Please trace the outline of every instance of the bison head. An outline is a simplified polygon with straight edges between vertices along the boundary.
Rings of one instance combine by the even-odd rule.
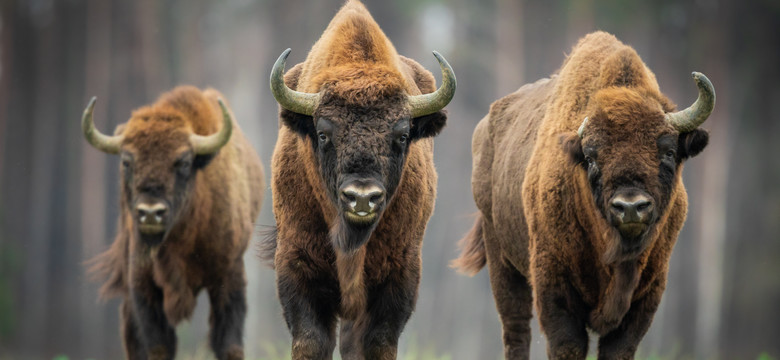
[[[594,97],[594,104],[575,135],[569,136],[564,143],[572,158],[586,174],[595,203],[606,222],[611,225],[615,240],[610,252],[604,257],[614,261],[635,256],[643,252],[649,245],[658,222],[667,210],[683,161],[701,152],[708,143],[708,132],[698,128],[707,118],[714,107],[715,95],[713,86],[703,74],[694,72],[693,77],[699,89],[699,97],[693,105],[679,112],[665,112],[673,106],[656,91],[633,87],[608,87],[597,92]]]
[[[84,112],[82,120],[82,129],[85,137],[90,144],[103,152],[121,155],[120,175],[123,197],[121,201],[133,218],[134,227],[143,242],[152,246],[160,244],[175,224],[191,199],[197,171],[205,167],[222,146],[229,141],[232,130],[231,117],[224,104],[219,100],[222,111],[222,127],[218,132],[208,136],[194,134],[188,123],[184,121],[184,112],[166,108],[153,108],[147,107],[137,110],[126,124],[118,126],[115,136],[104,135],[95,128],[92,117],[96,99],[93,97]],[[204,102],[207,107],[193,105],[188,110],[195,114],[202,112],[211,116],[211,105]]]
[[[343,251],[352,251],[367,241],[377,224],[400,182],[410,145],[420,139],[437,135],[446,123],[446,115],[441,109],[448,104],[454,94],[456,82],[452,69],[443,57],[434,52],[444,75],[442,86],[433,93],[421,95],[408,95],[405,82],[397,70],[382,64],[350,64],[341,68],[329,69],[318,75],[322,85],[318,93],[303,93],[288,88],[283,79],[285,61],[291,50],[287,49],[278,59],[271,74],[271,87],[274,96],[282,108],[281,118],[284,124],[310,141],[328,197],[338,211],[339,217],[332,229],[332,237],[336,246]]]

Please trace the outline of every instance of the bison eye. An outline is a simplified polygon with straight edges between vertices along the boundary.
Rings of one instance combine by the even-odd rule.
[[[328,139],[327,135],[323,132],[322,131],[318,132],[318,135],[320,142],[326,142]]]
[[[585,156],[585,159],[587,163],[589,166],[593,166],[595,162],[593,158],[589,156]]]
[[[191,161],[185,160],[177,160],[174,164],[175,169],[180,173],[185,175],[189,173],[192,164]]]
[[[671,149],[667,151],[665,155],[668,157],[673,158],[676,156],[676,151],[672,149]]]
[[[398,139],[399,143],[404,144],[407,142],[409,134],[402,134]]]

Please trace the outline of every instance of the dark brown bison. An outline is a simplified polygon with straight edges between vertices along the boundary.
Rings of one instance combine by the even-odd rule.
[[[114,136],[103,135],[94,126],[92,119],[95,97],[83,113],[82,128],[86,139],[98,150],[121,156],[120,176],[121,182],[119,229],[110,249],[93,260],[92,273],[108,278],[101,290],[101,297],[123,296],[124,300],[120,307],[122,340],[128,359],[173,359],[176,351],[175,325],[192,314],[199,290],[206,288],[210,299],[211,345],[218,359],[243,359],[242,335],[247,305],[245,295],[246,278],[242,257],[253,229],[253,223],[259,213],[263,190],[263,172],[258,156],[241,132],[217,91],[182,86],[162,95],[153,105],[135,110],[128,122],[119,126]]]
[[[661,93],[654,75],[631,48],[605,32],[596,32],[581,39],[556,75],[527,85],[494,103],[487,117],[478,124],[473,137],[473,194],[480,213],[473,230],[463,239],[463,253],[453,264],[468,273],[475,273],[487,263],[496,304],[501,318],[506,358],[516,359],[529,357],[532,288],[541,326],[547,338],[550,359],[586,359],[589,328],[599,335],[599,359],[632,359],[638,344],[650,325],[665,286],[669,256],[686,216],[687,198],[681,176],[684,161],[702,151],[708,142],[708,132],[698,128],[712,111],[716,97],[710,81],[700,73],[692,74],[699,89],[699,99],[689,108],[676,112],[673,104]]]
[[[443,86],[436,90],[434,76],[413,60],[399,55],[360,1],[348,1],[333,19],[304,62],[295,66],[282,77],[289,49],[278,58],[271,75],[271,86],[274,96],[281,106],[279,135],[272,161],[273,208],[277,226],[275,258],[278,292],[287,324],[293,336],[292,359],[323,359],[331,357],[335,345],[337,320],[341,318],[340,350],[344,359],[395,359],[398,337],[414,308],[421,272],[421,244],[426,224],[433,210],[437,178],[433,163],[433,137],[445,126],[446,116],[441,110],[451,99],[455,90],[455,76],[446,61],[435,52],[443,73]]]

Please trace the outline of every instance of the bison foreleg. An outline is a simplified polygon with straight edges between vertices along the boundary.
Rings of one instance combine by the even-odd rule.
[[[234,267],[234,271],[224,277],[223,281],[208,289],[211,307],[210,320],[211,327],[210,334],[211,346],[218,360],[219,359],[239,360],[244,358],[243,344],[243,331],[247,306],[245,288],[246,284],[243,261],[239,260]]]
[[[398,339],[415,306],[417,289],[420,279],[419,263],[400,270],[396,273],[391,275],[386,283],[377,286],[370,290],[367,309],[368,323],[363,339],[363,352],[366,359],[388,360],[396,359]]]
[[[569,279],[565,275],[565,269],[550,259],[532,259],[535,272],[533,285],[536,296],[536,304],[542,329],[548,341],[548,358],[553,359],[566,359],[581,360],[586,358],[588,346],[588,336],[584,319],[576,314],[582,313],[578,295],[569,283]]]
[[[121,327],[120,329],[125,352],[127,360],[143,360],[147,359],[146,351],[140,337],[140,330],[134,315],[131,302],[129,299],[125,299],[120,306],[120,317]]]
[[[283,310],[283,314],[293,338],[292,345],[292,360],[308,360],[331,359],[335,344],[336,319],[339,304],[338,299],[338,284],[336,279],[316,278],[308,278],[303,275],[300,270],[295,268],[295,264],[306,263],[312,263],[307,259],[301,259],[282,264],[277,263],[277,283],[278,293]]]
[[[162,305],[163,301],[163,295],[160,289],[151,284],[147,284],[141,288],[135,289],[131,289],[132,309],[134,317],[138,324],[140,336],[146,350],[147,358],[151,360],[173,359],[175,355],[177,341],[174,328],[169,324]]]
[[[654,315],[660,302],[664,287],[665,280],[657,280],[652,286],[650,291],[646,294],[641,299],[633,301],[629,310],[618,327],[609,333],[599,339],[598,355],[598,359],[602,360],[625,359],[633,359],[639,343],[648,329],[652,321]],[[665,279],[665,275],[659,275],[660,278]]]

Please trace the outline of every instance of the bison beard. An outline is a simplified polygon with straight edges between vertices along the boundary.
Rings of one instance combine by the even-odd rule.
[[[348,254],[353,252],[363,245],[370,239],[371,235],[378,225],[378,221],[375,221],[363,224],[356,224],[352,223],[348,224],[344,218],[344,214],[340,211],[335,223],[330,231],[330,236],[334,246],[342,252]],[[380,213],[377,218],[382,218]]]
[[[473,228],[461,243],[462,254],[452,265],[471,275],[486,264],[502,326],[506,359],[528,359],[530,348],[530,325],[532,308],[535,303],[542,330],[548,341],[548,357],[556,359],[585,359],[588,351],[588,328],[599,334],[598,357],[606,359],[631,359],[650,324],[665,287],[669,256],[686,216],[687,198],[681,176],[683,161],[701,152],[707,143],[707,131],[698,128],[712,111],[715,95],[710,81],[701,73],[692,73],[700,94],[695,104],[679,112],[659,90],[654,76],[634,51],[607,33],[596,32],[581,39],[556,75],[525,86],[492,104],[489,115],[479,122],[473,136],[472,190],[480,214]]]

